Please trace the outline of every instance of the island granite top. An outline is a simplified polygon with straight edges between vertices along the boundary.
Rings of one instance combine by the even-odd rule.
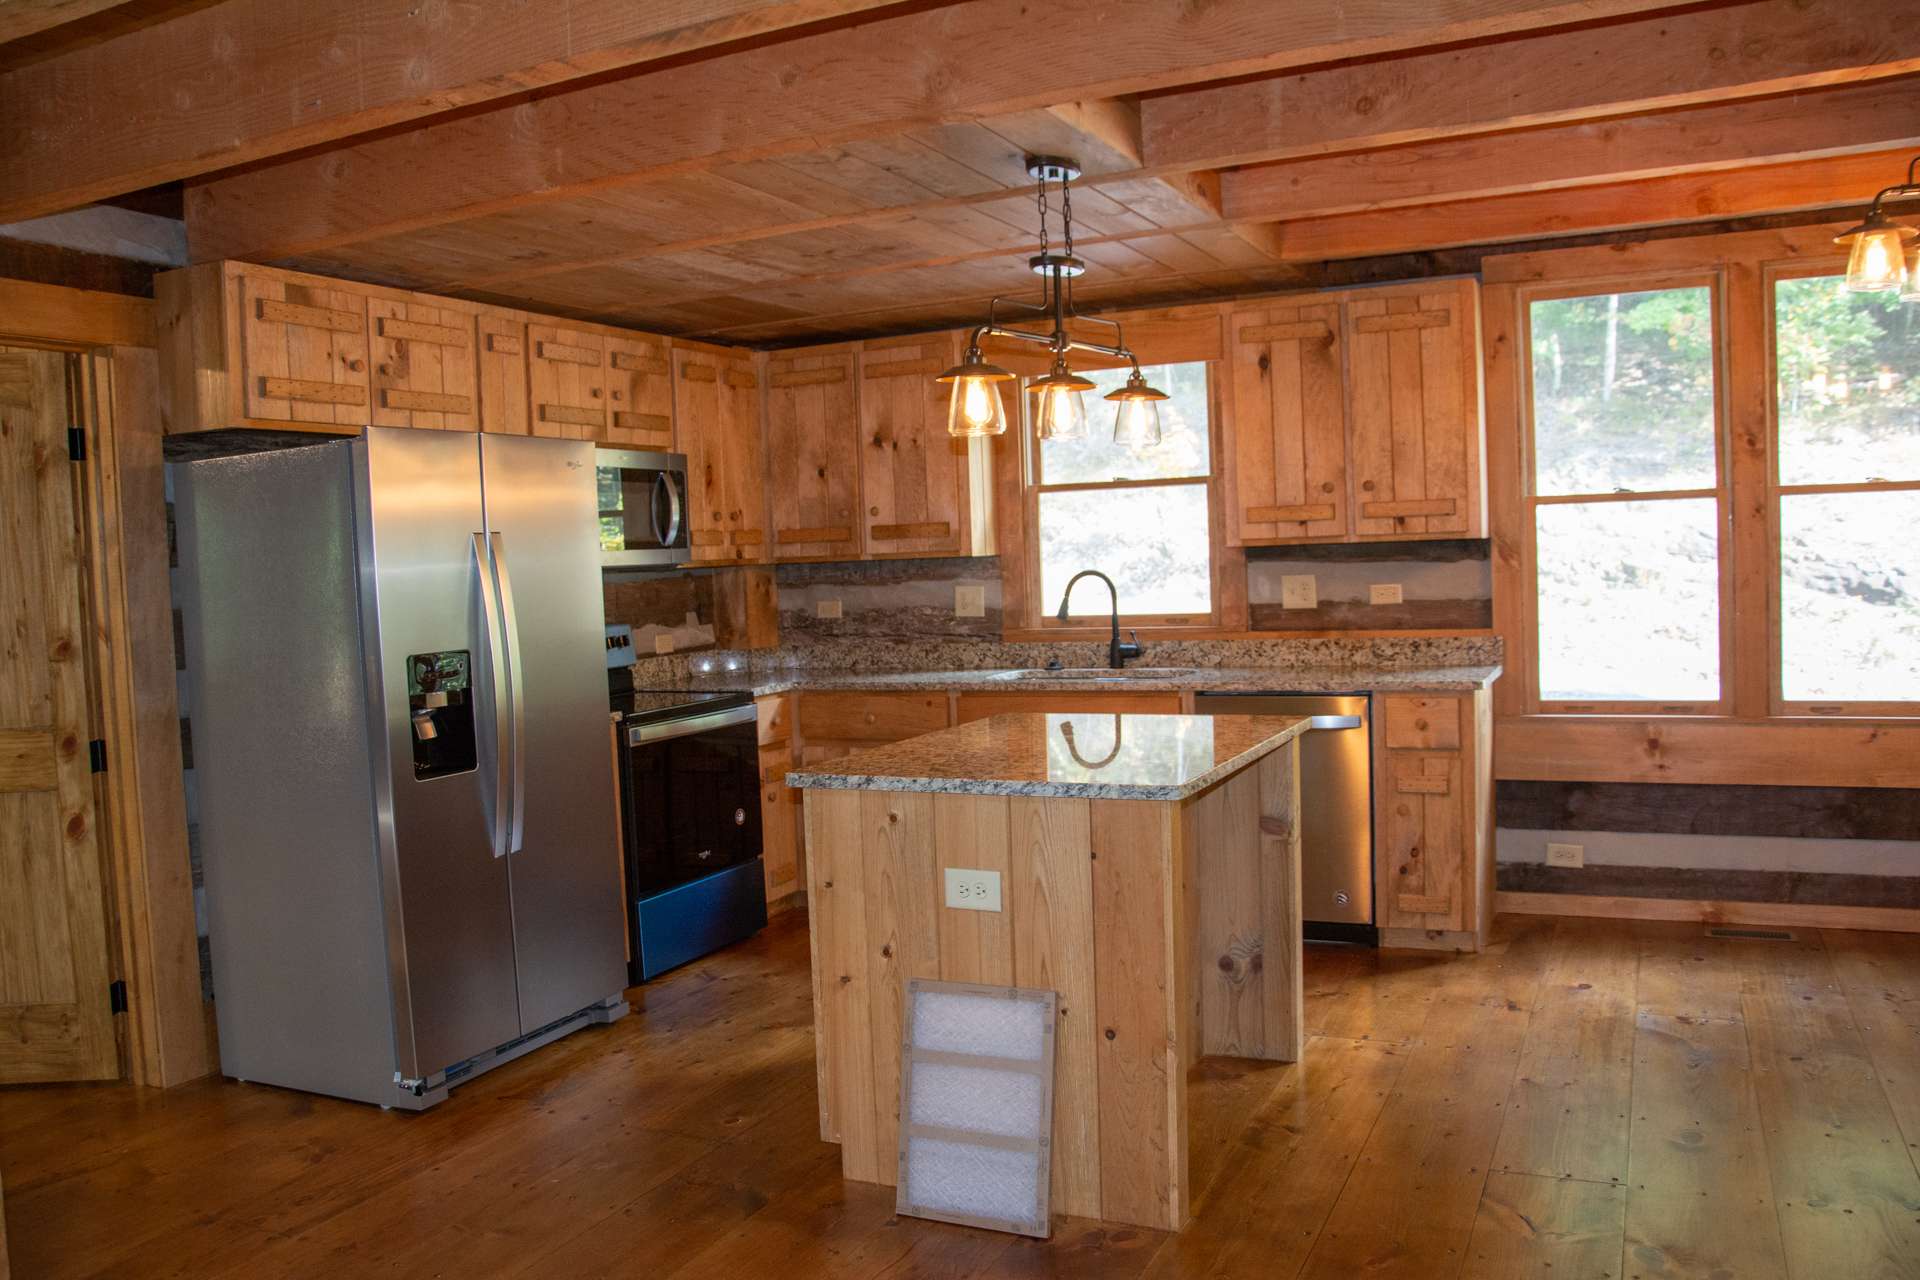
[[[1179,801],[1205,790],[1307,731],[1312,721],[1295,716],[1177,715],[1089,712],[1067,713],[1024,712],[998,715],[868,750],[786,774],[787,785],[803,788],[1020,796]]]

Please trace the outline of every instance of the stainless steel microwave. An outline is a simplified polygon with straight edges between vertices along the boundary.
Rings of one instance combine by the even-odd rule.
[[[601,561],[604,568],[670,565],[689,562],[687,459],[683,454],[601,448],[596,450]]]

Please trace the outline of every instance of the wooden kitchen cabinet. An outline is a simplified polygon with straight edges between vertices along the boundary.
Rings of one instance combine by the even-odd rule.
[[[779,352],[769,357],[766,368],[765,441],[774,560],[855,560],[861,551],[860,425],[856,397],[857,351],[851,344]]]
[[[1377,698],[1375,770],[1376,822],[1376,915],[1383,945],[1475,950],[1482,944],[1491,913],[1494,873],[1490,694],[1484,691],[1466,694],[1392,694]]]
[[[865,342],[860,346],[858,399],[861,514],[868,554],[873,557],[984,555],[993,553],[990,514],[982,515],[992,489],[985,477],[986,442],[958,440],[947,434],[948,389],[933,378],[958,360],[955,335],[947,333]]]
[[[1172,692],[1090,693],[1050,691],[1036,691],[1023,693],[963,693],[958,696],[954,723],[965,723],[995,715],[1017,712],[1147,714],[1178,714],[1181,710],[1181,695]]]
[[[810,765],[872,746],[903,740],[949,726],[948,696],[944,690],[914,693],[807,693],[799,696],[798,722],[803,763]]]
[[[753,355],[734,349],[673,342],[672,351],[676,436],[688,460],[688,528],[694,562],[738,563],[763,561],[769,552],[760,424],[760,384]]]
[[[529,397],[526,346],[528,325],[525,318],[514,313],[488,311],[477,317],[477,374],[480,429],[484,432],[529,435]]]
[[[670,452],[674,446],[673,413],[673,385],[669,344],[665,338],[637,334],[618,336],[606,335],[609,424],[602,438],[618,447]]]
[[[1305,303],[1292,305],[1265,305],[1232,312],[1229,317],[1235,425],[1231,469],[1227,471],[1231,519],[1241,542],[1338,537],[1347,532],[1347,438],[1343,374],[1342,311],[1338,303]]]
[[[370,421],[371,381],[368,361],[367,298],[322,282],[292,279],[276,274],[245,272],[232,280],[237,299],[243,416],[260,420],[360,426]]]
[[[607,430],[606,340],[600,333],[537,321],[527,326],[527,349],[531,434],[549,438],[601,439]]]
[[[366,300],[369,329],[373,425],[474,431],[478,425],[476,318],[473,312],[435,305],[435,300],[420,298],[406,300],[378,297]]]

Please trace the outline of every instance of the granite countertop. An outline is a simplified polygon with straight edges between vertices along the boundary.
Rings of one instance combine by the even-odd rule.
[[[1393,691],[1468,692],[1489,687],[1503,670],[1498,665],[1398,669],[1342,667],[1209,667],[1132,669],[1125,679],[1094,679],[1047,675],[1036,669],[1005,669],[867,673],[842,673],[804,668],[756,672],[720,672],[696,676],[685,682],[688,689],[747,689],[759,697],[788,692],[908,692],[925,689],[1012,693],[1073,691],[1093,693],[1156,692],[1174,691],[1326,693]]]
[[[1169,801],[1183,800],[1230,776],[1308,730],[1310,719],[1290,716],[1223,716],[1029,712],[997,715],[851,755],[787,774],[787,784],[802,788]]]

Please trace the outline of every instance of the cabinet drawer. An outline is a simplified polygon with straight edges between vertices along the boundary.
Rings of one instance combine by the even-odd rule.
[[[1413,749],[1458,749],[1461,744],[1460,699],[1448,696],[1429,697],[1394,695],[1383,698],[1386,744],[1390,748]]]
[[[791,698],[787,695],[760,698],[757,702],[758,720],[758,742],[763,746],[788,742],[791,735]]]
[[[958,701],[957,723],[965,723],[995,715],[1018,712],[1149,714],[1177,714],[1180,710],[1180,694],[1167,692],[1108,693],[1035,692],[1020,694],[962,694]]]
[[[803,738],[860,742],[891,742],[923,734],[948,726],[947,694],[939,692],[928,694],[808,694],[801,696],[799,721]]]

